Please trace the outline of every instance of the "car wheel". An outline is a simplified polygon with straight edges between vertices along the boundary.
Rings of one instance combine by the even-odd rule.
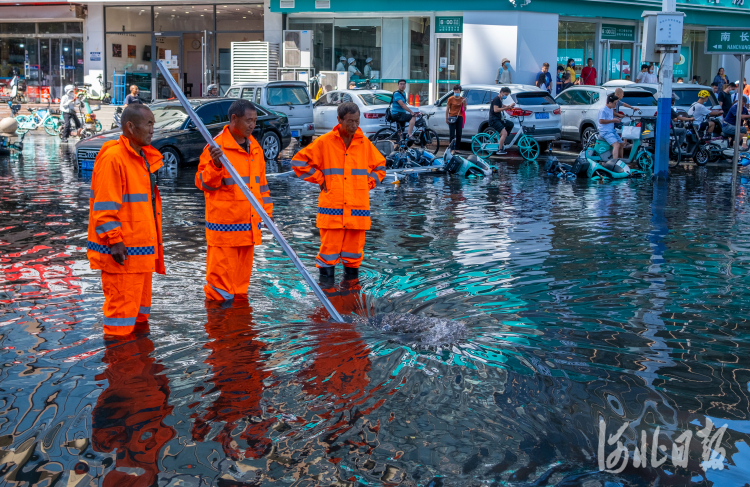
[[[301,139],[301,145],[304,146],[309,145],[312,141],[313,137],[311,136],[303,136]]]
[[[160,178],[173,178],[176,176],[181,159],[179,152],[175,149],[171,147],[165,147],[160,150],[163,157],[163,163],[162,168],[160,168],[157,174]]]
[[[596,139],[597,131],[594,127],[588,126],[583,130],[581,137],[581,141],[583,148],[587,148],[593,146]]]
[[[261,147],[264,153],[264,155],[267,161],[275,160],[279,157],[281,150],[281,143],[279,137],[273,132],[268,131],[264,134],[261,141]]]

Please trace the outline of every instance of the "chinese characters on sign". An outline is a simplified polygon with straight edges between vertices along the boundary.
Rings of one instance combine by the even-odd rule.
[[[601,39],[606,40],[635,41],[635,28],[634,26],[611,24],[602,24]]]
[[[647,431],[641,431],[639,445],[637,439],[637,433],[634,433],[635,443],[632,453],[623,442],[631,441],[624,434],[630,425],[627,421],[613,434],[607,437],[605,420],[599,419],[599,436],[597,455],[599,470],[611,473],[619,473],[624,471],[631,457],[635,468],[650,466],[654,468],[659,468],[670,458],[668,447],[671,442],[671,459],[673,466],[685,468],[688,466],[688,457],[690,450],[690,444],[693,438],[693,432],[689,430],[685,431],[675,439],[670,438],[666,433],[660,433],[660,427],[656,427],[651,438],[650,446]],[[727,428],[726,424],[714,432],[714,423],[706,417],[706,425],[695,433],[697,437],[701,442],[702,450],[701,466],[704,471],[711,469],[723,470],[726,451],[721,445],[722,439]],[[605,449],[606,445],[616,448],[605,456]]]
[[[706,36],[706,54],[721,54],[728,53],[735,54],[750,53],[750,29],[708,28]]]
[[[436,23],[435,32],[437,33],[462,33],[463,23],[463,17],[435,17],[435,25]]]

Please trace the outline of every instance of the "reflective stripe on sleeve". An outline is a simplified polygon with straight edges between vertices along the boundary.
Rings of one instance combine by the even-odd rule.
[[[112,201],[103,201],[99,202],[95,202],[93,207],[93,211],[119,211],[121,206],[119,203]]]
[[[384,166],[379,166],[375,168],[375,171],[386,171],[386,167]]]
[[[373,173],[368,173],[368,177],[373,179],[375,181],[376,185],[377,186],[379,186],[381,184],[381,180],[377,177],[376,177],[377,175]]]
[[[202,188],[209,191],[215,191],[219,189],[220,188],[216,188],[209,186],[203,182],[202,174],[199,175],[199,176],[201,183]]]
[[[121,222],[117,221],[111,221],[103,224],[99,226],[95,227],[95,232],[98,234],[102,234],[107,232],[113,229],[118,227],[122,227],[122,226]]]
[[[344,169],[342,168],[331,168],[329,169],[323,169],[322,171],[323,175],[327,176],[330,175],[344,175]]]
[[[354,175],[369,175],[367,169],[361,169],[353,168],[355,169],[351,169],[351,174]]]
[[[299,176],[299,178],[304,179],[314,175],[317,171],[315,168],[313,168],[308,172]]]
[[[146,315],[150,314],[150,307],[146,307],[142,306],[139,309],[139,314],[143,314]]]
[[[265,204],[269,204],[273,203],[273,199],[270,197],[263,197],[263,203]]]
[[[258,176],[255,177],[256,183],[260,184],[260,177]]]
[[[296,167],[305,167],[309,165],[309,163],[308,162],[294,159],[292,159],[291,164],[291,166]]]
[[[267,185],[263,185],[261,186],[260,187],[260,192],[265,192],[269,191],[269,186]]]
[[[90,199],[94,199],[95,197],[95,193],[93,189],[91,189],[90,192]]]
[[[122,199],[123,203],[127,202],[131,203],[142,202],[148,202],[148,195],[144,193],[136,193],[132,194],[124,194]]]

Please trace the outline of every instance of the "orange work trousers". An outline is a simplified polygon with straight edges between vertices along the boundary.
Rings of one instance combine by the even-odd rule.
[[[318,268],[325,267],[332,267],[342,261],[345,267],[358,268],[364,258],[365,230],[337,229],[328,229],[320,228],[321,242],[321,246],[316,261]]]
[[[149,317],[152,297],[152,272],[140,273],[113,273],[101,272],[103,290],[105,297],[105,302],[103,307],[104,319],[104,333],[108,335],[127,335],[133,333],[137,322],[142,323],[147,322]]]
[[[227,301],[232,299],[236,296],[246,297],[252,270],[254,253],[254,246],[227,247],[209,246],[207,250],[207,260],[206,283],[203,289],[208,300]]]

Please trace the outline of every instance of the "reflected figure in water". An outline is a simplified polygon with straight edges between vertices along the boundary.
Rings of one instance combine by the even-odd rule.
[[[225,454],[236,461],[245,458],[261,458],[269,452],[272,444],[265,434],[275,421],[274,416],[262,420],[263,412],[260,405],[264,388],[263,381],[272,375],[263,368],[262,355],[266,345],[259,340],[252,317],[252,310],[247,300],[236,297],[233,301],[221,302],[206,300],[207,312],[206,332],[212,341],[203,346],[212,351],[204,363],[211,365],[213,373],[211,381],[215,385],[204,396],[219,392],[215,401],[200,414],[194,414],[195,422],[191,433],[194,440],[203,442],[214,423],[223,421],[224,425],[214,440],[221,444]],[[246,425],[238,438],[232,437],[232,432],[241,420]],[[239,438],[248,445],[243,451],[237,443]]]
[[[149,355],[156,349],[146,334],[140,334],[128,339],[116,338],[105,340],[106,349],[103,360],[107,367],[103,374],[96,375],[96,380],[108,380],[108,387],[98,398],[93,414],[93,427],[92,442],[94,451],[110,453],[117,450],[114,468],[105,474],[103,486],[117,486],[150,487],[156,483],[159,470],[159,455],[165,444],[175,437],[175,429],[164,424],[164,418],[171,414],[173,408],[168,402],[170,391],[167,377],[163,373],[164,367]]]

